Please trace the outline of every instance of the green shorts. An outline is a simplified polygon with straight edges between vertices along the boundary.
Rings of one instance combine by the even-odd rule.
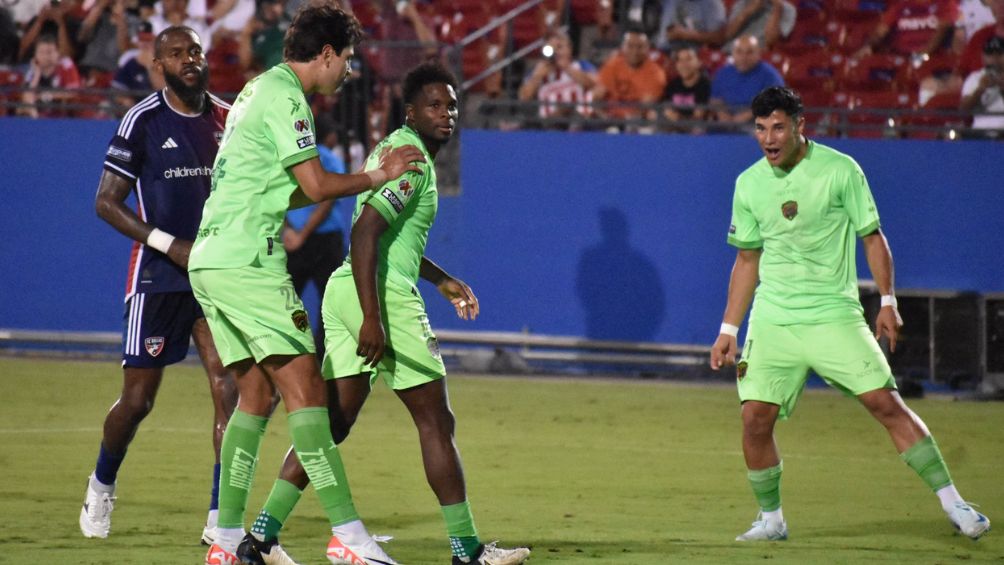
[[[300,298],[295,292],[290,276],[286,271],[253,266],[219,269],[200,269],[189,272],[194,295],[203,309],[222,362],[225,366],[250,357],[259,362],[271,355],[287,355],[314,354],[315,347],[308,317]]]
[[[372,384],[381,375],[389,387],[395,390],[407,389],[443,378],[446,373],[436,338],[431,328],[422,297],[416,289],[381,282],[379,289],[384,328],[387,340],[384,356],[375,368],[365,365],[365,359],[357,355],[358,337],[363,317],[351,271],[346,268],[333,274],[326,287],[322,303],[322,314],[325,331],[325,355],[322,365],[322,373],[326,380],[370,373]]]
[[[863,320],[851,322],[779,326],[751,321],[737,372],[740,401],[755,400],[780,405],[780,419],[787,419],[793,411],[802,392],[810,369],[816,372],[830,385],[849,395],[856,396],[877,389],[896,389],[895,381],[887,361],[872,333]]]

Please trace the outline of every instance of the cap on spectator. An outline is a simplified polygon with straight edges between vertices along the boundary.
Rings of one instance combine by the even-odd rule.
[[[155,39],[155,35],[153,32],[151,22],[144,21],[139,24],[135,37],[135,42],[151,42]]]
[[[993,36],[983,45],[983,53],[989,55],[997,55],[1004,54],[1004,38],[997,36]]]

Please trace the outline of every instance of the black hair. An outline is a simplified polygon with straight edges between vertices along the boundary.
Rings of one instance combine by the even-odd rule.
[[[440,83],[444,83],[451,86],[456,90],[458,86],[456,77],[440,63],[436,62],[428,62],[419,65],[410,71],[404,78],[402,89],[402,95],[403,99],[406,104],[413,104],[418,95],[422,92],[423,87],[429,84]]]
[[[781,86],[771,86],[761,91],[753,100],[751,104],[751,109],[754,117],[764,118],[768,116],[776,110],[781,110],[793,119],[801,116],[804,108],[801,98],[794,90]]]
[[[38,35],[36,41],[36,45],[41,43],[45,43],[54,44],[58,46],[58,36],[54,33],[45,32]]]
[[[638,23],[633,22],[628,24],[625,28],[623,33],[625,36],[630,33],[639,34],[648,37],[648,35],[642,25]]]
[[[176,33],[182,33],[191,34],[198,37],[198,34],[190,27],[183,25],[173,25],[166,28],[159,33],[154,40],[154,56],[157,60],[161,58],[163,46],[169,36]]]
[[[983,53],[987,55],[997,55],[1004,54],[1004,38],[995,35],[986,41],[983,47]]]
[[[284,58],[289,61],[298,62],[308,62],[321,53],[325,45],[330,45],[340,57],[343,50],[360,42],[363,36],[361,26],[355,17],[327,3],[305,4],[296,14],[284,37]]]

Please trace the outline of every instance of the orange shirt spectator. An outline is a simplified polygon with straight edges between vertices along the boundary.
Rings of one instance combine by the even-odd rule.
[[[642,115],[642,110],[636,105],[647,103],[655,103],[659,101],[667,83],[665,71],[659,64],[649,58],[650,44],[647,35],[640,30],[629,29],[625,34],[619,51],[610,57],[599,71],[598,83],[594,91],[594,100],[601,100],[611,103],[625,102],[630,104],[608,106],[606,112],[608,116],[619,118],[634,118]]]

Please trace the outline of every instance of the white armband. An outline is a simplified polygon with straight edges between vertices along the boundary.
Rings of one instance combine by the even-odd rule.
[[[720,329],[720,334],[728,335],[733,337],[737,337],[739,331],[739,327],[728,323],[722,323]]]
[[[175,237],[156,228],[154,228],[147,237],[146,245],[161,252],[162,253],[167,254],[168,250],[175,238]]]
[[[895,295],[881,295],[880,301],[881,307],[891,306],[894,308],[898,308],[898,303]]]

